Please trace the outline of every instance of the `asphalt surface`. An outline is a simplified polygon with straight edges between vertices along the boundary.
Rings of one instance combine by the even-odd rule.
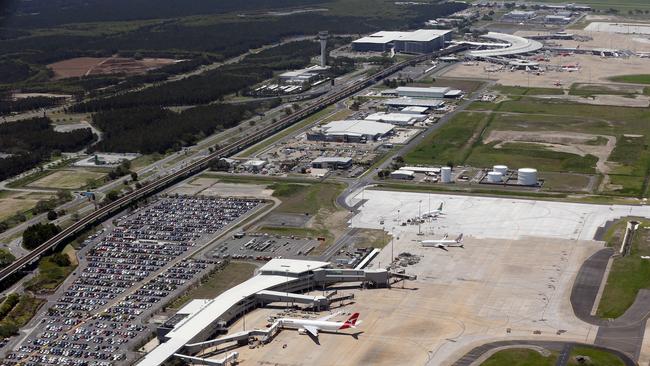
[[[650,314],[650,290],[641,290],[632,306],[620,317],[612,320],[604,319],[591,315],[598,290],[603,279],[608,261],[615,251],[611,248],[605,248],[592,255],[582,266],[579,271],[571,293],[571,302],[575,315],[585,322],[599,326],[594,343],[600,346],[619,350],[631,357],[638,359],[643,341],[646,323]]]

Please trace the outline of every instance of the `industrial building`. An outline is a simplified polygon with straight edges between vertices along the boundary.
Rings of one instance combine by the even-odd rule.
[[[371,51],[376,52],[389,52],[392,48],[395,52],[412,53],[420,54],[423,53],[429,53],[444,48],[446,42],[451,41],[452,34],[452,30],[428,29],[421,29],[407,32],[393,31],[381,31],[354,41],[352,43],[352,51],[365,52]]]
[[[557,15],[546,15],[544,18],[544,22],[548,24],[566,24],[570,23],[572,19],[571,16]]]
[[[393,131],[394,126],[390,124],[363,120],[347,120],[343,121],[333,121],[323,126],[317,127],[307,133],[307,139],[315,141],[359,142],[376,140],[387,135]]]
[[[389,99],[384,101],[383,104],[389,107],[395,108],[410,107],[424,107],[432,109],[438,109],[444,107],[444,101],[437,99],[411,98],[403,97],[401,98],[395,98]]]
[[[505,14],[502,18],[502,20],[508,21],[512,21],[521,22],[529,20],[535,18],[538,14],[534,11],[528,11],[514,10],[510,12]]]
[[[396,90],[399,97],[418,98],[432,98],[436,99],[451,98],[456,98],[460,97],[464,93],[460,90],[454,89],[447,87],[398,87]]]
[[[404,113],[392,113],[378,112],[370,115],[365,118],[364,120],[390,123],[390,124],[402,126],[411,126],[418,122],[426,121],[427,115],[422,114]]]
[[[427,112],[428,111],[428,107],[420,106],[409,106],[402,108],[399,113],[408,114],[423,114]]]
[[[319,157],[314,160],[311,163],[312,168],[321,169],[349,169],[352,165],[352,159],[348,157]]]
[[[322,66],[314,65],[303,69],[285,72],[279,75],[279,81],[284,84],[301,85],[306,83],[310,83],[318,79],[322,73],[328,70],[328,66]]]
[[[362,282],[378,287],[388,286],[389,274],[385,269],[372,270],[356,269],[332,269],[329,262],[283,259],[272,259],[258,270],[257,274],[248,280],[229,289],[214,299],[193,301],[187,306],[183,308],[172,324],[167,323],[158,329],[158,337],[161,343],[136,364],[142,366],[159,366],[172,357],[193,358],[186,353],[194,353],[210,342],[219,342],[219,340],[205,342],[248,310],[274,302],[287,301],[309,305],[315,308],[326,306],[332,300],[324,296],[316,296],[304,295],[300,293],[313,288],[320,288],[340,282]],[[245,333],[242,338],[247,344],[249,334]],[[207,361],[195,357],[194,361]]]

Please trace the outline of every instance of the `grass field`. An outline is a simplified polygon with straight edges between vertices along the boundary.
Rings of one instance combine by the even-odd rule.
[[[567,365],[574,366],[580,365],[599,366],[624,366],[625,364],[619,357],[607,351],[589,347],[574,347],[570,355],[570,359]],[[591,362],[587,363],[581,363],[576,360],[576,356],[588,356]]]
[[[487,125],[489,116],[483,113],[461,112],[456,115],[450,122],[431,135],[424,139],[422,143],[413,150],[404,156],[405,161],[410,164],[419,164],[423,165],[435,163],[444,164],[451,162],[455,165],[461,164],[467,157],[471,151],[473,143],[471,140],[474,137]]]
[[[78,169],[68,169],[66,170],[59,170],[45,176],[29,184],[29,186],[34,187],[58,189],[78,189],[86,185],[88,182],[97,180],[102,178],[107,174],[94,171]]]
[[[615,82],[625,83],[644,84],[650,84],[650,74],[639,74],[635,75],[623,75],[611,77],[608,79]]]
[[[21,294],[18,302],[0,321],[0,328],[1,338],[15,334],[18,334],[18,330],[29,322],[39,309],[46,301],[46,300],[38,298],[28,294]]]
[[[553,353],[547,357],[534,350],[526,349],[509,349],[497,352],[480,365],[483,366],[554,366],[557,359],[557,355]]]
[[[308,184],[277,182],[268,186],[274,190],[273,196],[281,199],[282,203],[276,211],[288,213],[303,213],[313,215],[317,214],[321,210],[334,211],[338,209],[335,205],[336,197],[343,191],[343,186],[339,184],[330,183]]]
[[[0,221],[4,220],[19,212],[24,212],[33,208],[39,200],[46,200],[52,197],[52,195],[47,193],[42,194],[38,193],[27,193],[11,191],[2,191],[7,193],[0,196]]]
[[[221,270],[214,271],[201,280],[198,285],[191,288],[183,295],[170,303],[168,307],[174,309],[180,308],[192,299],[211,299],[219,295],[225,291],[249,279],[254,273],[256,266],[250,263],[230,262],[226,267]]]
[[[605,318],[616,318],[622,315],[633,303],[640,289],[650,288],[650,261],[640,258],[640,256],[650,255],[650,231],[641,228],[634,234],[630,255],[615,258],[610,271],[597,312],[598,316]],[[609,230],[606,237],[608,244],[618,250],[623,238],[626,220],[622,220]],[[642,221],[641,227],[647,226],[650,221]]]
[[[497,103],[476,102],[469,106],[470,111],[460,113],[404,157],[408,163],[425,165],[452,162],[457,165],[467,164],[478,167],[489,167],[495,164],[504,164],[514,168],[527,166],[537,168],[541,173],[552,172],[562,172],[594,174],[597,157],[590,155],[581,156],[568,151],[552,151],[538,144],[502,141],[484,144],[482,140],[494,132],[517,131],[529,132],[538,131],[556,134],[566,132],[613,136],[617,142],[607,161],[611,176],[602,193],[608,195],[640,198],[649,196],[648,190],[644,183],[650,171],[650,125],[646,121],[650,120],[650,109],[641,108],[590,105],[558,100],[545,100],[525,95],[524,88],[499,87],[504,91],[513,95],[512,99]],[[591,146],[604,146],[605,137],[584,143]],[[565,187],[560,187],[559,191],[573,191]],[[594,92],[589,84],[588,93]],[[552,189],[553,183],[546,188]]]

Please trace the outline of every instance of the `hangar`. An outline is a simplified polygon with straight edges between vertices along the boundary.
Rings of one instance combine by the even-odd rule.
[[[359,52],[366,52],[370,51],[379,52],[389,52],[392,48],[395,52],[412,53],[429,53],[445,47],[445,42],[451,41],[452,30],[428,29],[421,29],[409,32],[393,31],[381,31],[359,39],[352,42],[352,50]]]

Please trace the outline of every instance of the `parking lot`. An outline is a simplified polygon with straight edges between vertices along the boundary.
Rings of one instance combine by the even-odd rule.
[[[48,304],[47,310],[36,329],[17,349],[6,357],[9,364],[36,365],[56,364],[61,365],[107,365],[126,363],[131,348],[152,330],[145,323],[151,313],[182,292],[192,279],[198,278],[217,265],[217,260],[210,260],[182,258],[209,241],[231,224],[246,215],[262,203],[258,200],[208,197],[162,197],[152,204],[118,220],[114,229],[88,239],[79,253],[80,265],[69,284],[62,287]]]
[[[257,234],[247,234],[240,238],[233,238],[225,241],[217,247],[211,254],[215,259],[241,259],[265,261],[276,257],[287,258],[303,258],[308,255],[319,245],[319,241],[315,238],[311,239],[293,237],[284,237],[271,235]]]

